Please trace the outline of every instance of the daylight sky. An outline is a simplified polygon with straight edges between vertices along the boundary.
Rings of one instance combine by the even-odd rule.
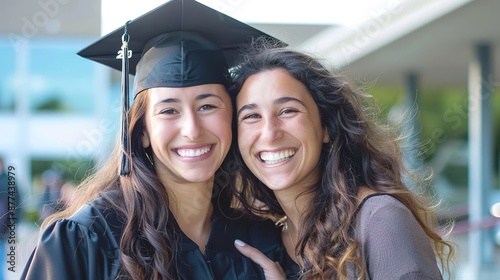
[[[246,23],[275,23],[298,24],[324,24],[355,25],[368,16],[370,12],[392,1],[400,1],[397,0],[284,0],[198,0],[202,3]],[[150,10],[166,2],[165,0],[133,0],[129,1],[113,0],[102,0],[102,34],[106,34],[122,26],[128,20],[133,19]]]

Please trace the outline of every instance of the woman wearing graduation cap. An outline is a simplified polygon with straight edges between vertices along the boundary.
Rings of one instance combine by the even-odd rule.
[[[252,220],[230,208],[230,196],[226,194],[224,176],[217,176],[232,144],[231,122],[232,114],[231,100],[227,90],[229,84],[227,59],[223,50],[235,48],[252,36],[262,36],[261,32],[191,0],[174,0],[131,22],[123,29],[118,30],[102,38],[78,54],[118,69],[123,68],[123,85],[125,114],[122,118],[122,139],[105,163],[80,186],[77,201],[68,210],[47,219],[39,241],[22,275],[22,279],[265,279],[261,268],[236,250],[233,243],[235,239],[240,239],[256,247],[271,259],[280,261],[287,256],[281,244],[279,232],[272,221]],[[134,103],[128,111],[128,63],[134,78]],[[123,41],[121,60],[115,59],[121,36]]]

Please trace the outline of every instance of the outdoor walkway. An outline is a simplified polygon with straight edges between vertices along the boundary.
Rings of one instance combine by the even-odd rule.
[[[32,251],[36,245],[38,238],[38,234],[39,232],[38,227],[30,223],[21,223],[16,228],[16,247],[15,254],[16,252],[15,265],[15,272],[9,271],[8,268],[8,264],[2,264],[1,270],[4,275],[4,280],[16,280],[20,279],[21,274]]]

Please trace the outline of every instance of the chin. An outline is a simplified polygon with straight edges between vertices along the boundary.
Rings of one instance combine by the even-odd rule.
[[[268,188],[274,191],[277,191],[286,189],[290,187],[290,185],[288,184],[286,184],[282,181],[278,182],[272,182],[264,183]]]
[[[195,173],[187,174],[183,174],[182,177],[185,180],[189,182],[196,183],[204,182],[209,180],[214,176],[212,175],[204,175],[203,173],[197,172]],[[214,173],[209,173],[212,174]]]

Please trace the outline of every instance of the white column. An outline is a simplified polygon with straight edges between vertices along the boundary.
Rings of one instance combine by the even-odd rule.
[[[492,187],[493,156],[492,133],[492,69],[491,47],[486,44],[475,46],[474,57],[469,69],[469,221],[471,225],[478,225],[483,218],[490,217],[488,196]],[[469,271],[471,279],[486,279],[484,276],[486,271],[488,271],[493,263],[494,253],[494,243],[490,230],[476,230],[469,232]]]
[[[417,95],[419,85],[418,76],[415,72],[410,72],[405,75],[405,95],[406,100],[404,110],[404,116],[402,120],[404,122],[405,136],[405,141],[403,149],[403,156],[406,167],[412,170],[418,170],[422,168],[422,163],[418,156],[418,152],[420,137],[419,138],[420,124],[418,117],[419,115],[419,111]],[[410,181],[406,182],[409,188],[412,189],[417,187],[412,185]]]
[[[14,148],[12,157],[14,166],[16,169],[16,177],[18,189],[22,195],[20,207],[27,207],[33,203],[30,203],[28,198],[32,198],[31,161],[30,154],[28,126],[30,113],[28,91],[30,83],[29,76],[29,42],[24,42],[16,45],[15,54],[15,74],[14,76],[16,81],[15,90],[15,114],[18,127],[18,134],[15,136],[17,140],[16,146]]]

